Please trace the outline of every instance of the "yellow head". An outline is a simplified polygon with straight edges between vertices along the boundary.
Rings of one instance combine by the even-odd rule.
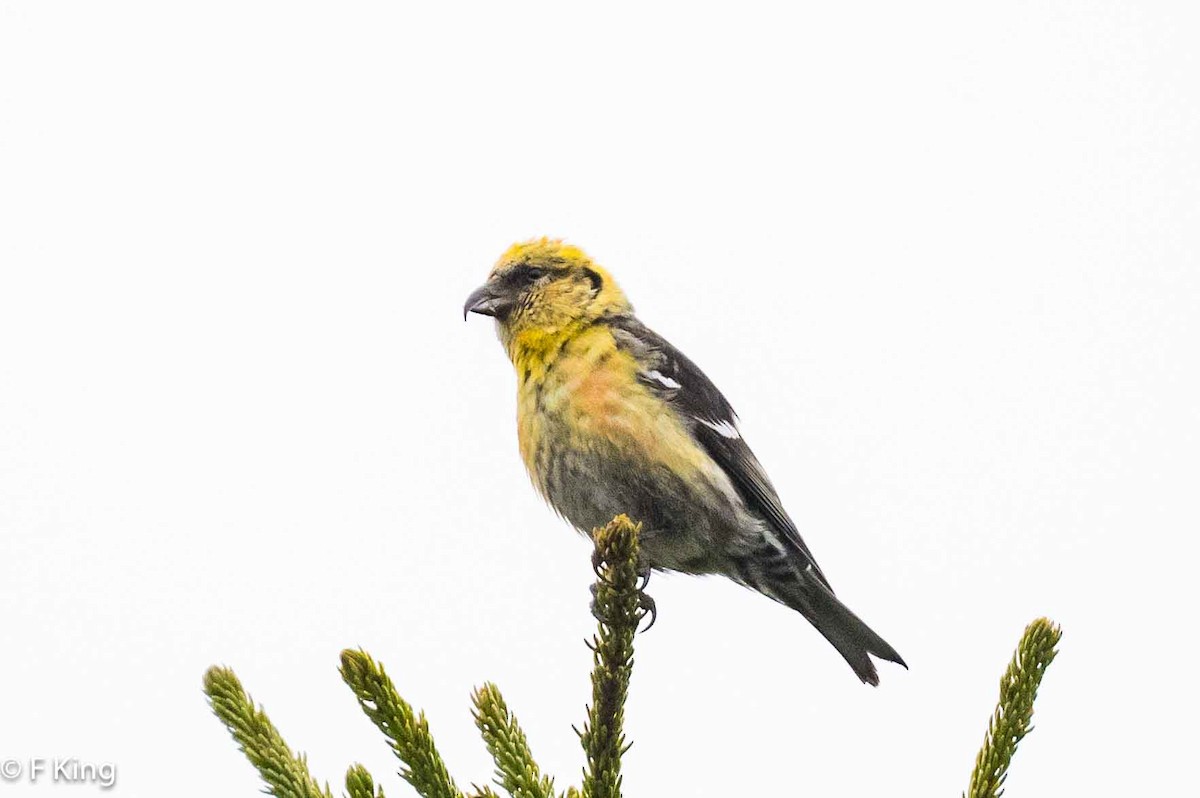
[[[464,307],[464,318],[472,312],[495,317],[501,339],[509,350],[517,343],[531,345],[557,338],[588,325],[602,316],[632,312],[632,307],[609,273],[590,259],[581,249],[554,239],[542,238],[513,245],[496,263],[486,283],[469,296]]]

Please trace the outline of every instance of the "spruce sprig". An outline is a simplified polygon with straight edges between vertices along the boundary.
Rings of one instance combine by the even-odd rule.
[[[384,798],[382,787],[376,788],[372,775],[360,764],[355,764],[348,769],[345,779],[348,798]]]
[[[555,798],[553,778],[542,775],[530,751],[525,734],[508,708],[498,688],[493,683],[487,683],[473,693],[474,716],[489,752],[493,756],[496,766],[496,783],[505,789],[514,798]]]
[[[387,738],[393,751],[402,764],[399,774],[425,798],[462,798],[462,793],[457,788],[436,748],[423,712],[418,713],[400,696],[381,664],[377,664],[366,652],[346,649],[342,652],[340,672],[344,681],[352,689],[362,710]]]
[[[1046,618],[1039,618],[1028,625],[1001,681],[999,703],[991,719],[981,748],[978,754],[968,790],[964,794],[964,798],[1000,798],[1011,761],[1019,743],[1032,729],[1031,721],[1037,692],[1046,670],[1057,654],[1056,647],[1061,638],[1061,629]]]
[[[623,732],[624,710],[633,662],[633,640],[642,615],[638,583],[638,535],[641,526],[620,514],[604,527],[594,532],[595,546],[593,565],[597,575],[595,591],[595,614],[599,620],[598,633],[589,645],[593,649],[592,698],[587,722],[580,737],[587,758],[582,787],[583,798],[620,798],[622,785],[621,758],[627,748]]]
[[[327,784],[323,789],[309,774],[305,755],[293,753],[261,707],[255,705],[232,670],[228,668],[213,666],[204,675],[204,690],[212,710],[227,728],[237,744],[260,774],[267,787],[267,793],[278,798],[333,798]]]
[[[582,788],[570,787],[556,797],[553,779],[541,772],[533,758],[525,735],[494,684],[487,683],[472,694],[475,720],[496,763],[496,782],[514,798],[621,798],[621,758],[629,747],[623,734],[624,710],[633,663],[633,639],[649,602],[638,588],[638,525],[622,514],[594,532],[594,612],[599,620],[597,633],[588,644],[593,652],[592,697],[584,730],[578,733],[586,756]],[[437,750],[425,717],[400,697],[383,667],[362,650],[342,651],[340,673],[369,719],[382,731],[402,765],[399,774],[425,798],[463,798]],[[999,706],[990,721],[965,798],[999,798],[1017,744],[1030,732],[1034,700],[1046,667],[1053,661],[1062,631],[1045,618],[1030,623],[1001,682]],[[261,707],[254,704],[230,668],[212,667],[204,676],[204,691],[213,710],[266,783],[268,793],[281,798],[333,798],[327,785],[323,788],[310,776],[304,755],[292,753]],[[364,768],[356,763],[346,773],[347,798],[383,798],[383,792]],[[500,798],[489,786],[474,786],[466,798]]]

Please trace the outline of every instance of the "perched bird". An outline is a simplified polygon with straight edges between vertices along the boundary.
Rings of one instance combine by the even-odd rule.
[[[521,455],[536,488],[575,528],[587,533],[623,512],[642,523],[641,550],[646,566],[656,570],[723,575],[799,612],[836,648],[863,682],[878,685],[878,673],[869,655],[905,665],[899,654],[837,598],[754,454],[742,438],[730,403],[692,361],[638,320],[629,301],[610,274],[575,246],[545,237],[512,246],[496,263],[486,283],[468,297],[463,312],[494,317],[498,334],[518,377],[518,436]]]

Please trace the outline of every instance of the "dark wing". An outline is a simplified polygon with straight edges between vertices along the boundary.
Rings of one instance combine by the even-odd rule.
[[[810,565],[814,574],[827,588],[832,589],[791,519],[783,508],[780,499],[761,465],[737,429],[737,418],[730,404],[707,376],[688,358],[668,342],[632,316],[621,316],[607,320],[620,347],[631,352],[642,366],[639,379],[674,408],[690,423],[692,434],[730,478],[746,505],[763,518],[804,565]]]

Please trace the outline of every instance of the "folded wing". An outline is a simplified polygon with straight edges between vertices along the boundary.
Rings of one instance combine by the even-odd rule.
[[[828,589],[832,589],[791,519],[786,513],[776,492],[761,465],[740,434],[733,408],[708,377],[688,358],[668,342],[632,316],[622,316],[609,320],[619,346],[632,353],[641,366],[639,379],[679,413],[696,439],[730,478],[746,506],[764,520],[788,549],[801,569],[808,569]]]

